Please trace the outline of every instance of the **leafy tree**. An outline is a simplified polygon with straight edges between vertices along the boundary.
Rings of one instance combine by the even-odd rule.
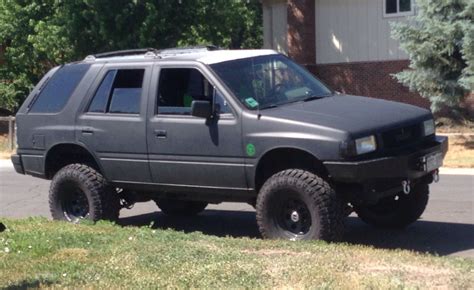
[[[431,101],[433,111],[438,111],[444,106],[457,110],[464,99],[474,88],[474,1],[470,0],[417,0],[417,14],[407,23],[398,23],[392,24],[392,36],[400,41],[401,48],[408,53],[410,61],[409,69],[394,75],[398,80]]]
[[[144,47],[161,48],[192,45],[213,44],[226,48],[258,48],[262,46],[262,16],[261,5],[258,0],[118,0],[111,1],[91,0],[66,1],[62,0],[0,0],[0,43],[5,49],[3,59],[0,51],[0,107],[14,109],[19,106],[33,86],[46,71],[59,64],[80,59],[89,54],[107,51]]]

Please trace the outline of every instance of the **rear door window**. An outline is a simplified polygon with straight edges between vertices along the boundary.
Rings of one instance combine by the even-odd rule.
[[[117,70],[111,70],[107,72],[97,90],[89,107],[88,112],[99,113],[137,114],[140,114],[140,102],[141,98],[144,74],[145,69],[119,69]]]
[[[111,90],[117,72],[116,70],[112,70],[107,72],[96,92],[94,97],[91,103],[89,108],[89,112],[104,113],[106,112],[108,99],[109,99]]]
[[[57,113],[62,110],[71,96],[75,89],[90,67],[90,64],[70,64],[62,67],[47,81],[45,85],[30,105],[29,111],[35,113]]]

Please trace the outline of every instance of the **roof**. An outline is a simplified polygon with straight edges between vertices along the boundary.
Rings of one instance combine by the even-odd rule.
[[[101,57],[89,56],[84,59],[85,62],[117,62],[153,61],[197,61],[206,64],[213,64],[233,60],[266,55],[279,54],[276,51],[267,49],[242,49],[240,50],[213,50],[209,51],[201,50],[190,50],[189,52],[181,51],[176,53],[170,52],[148,51],[146,53],[114,56],[106,57]]]

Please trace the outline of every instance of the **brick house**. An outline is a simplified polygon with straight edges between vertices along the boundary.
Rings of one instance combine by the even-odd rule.
[[[263,0],[264,47],[274,49],[286,54],[307,68],[335,90],[345,93],[381,98],[409,103],[428,108],[429,101],[412,92],[395,80],[391,75],[406,68],[409,64],[408,57],[399,47],[399,43],[390,37],[390,21],[407,21],[407,16],[416,14],[415,0]]]

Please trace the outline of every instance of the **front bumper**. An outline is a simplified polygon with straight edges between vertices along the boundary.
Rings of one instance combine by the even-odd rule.
[[[420,178],[430,173],[425,170],[420,162],[423,157],[431,154],[442,153],[443,159],[448,149],[448,137],[436,136],[432,143],[416,151],[405,155],[386,157],[374,159],[355,162],[337,162],[329,161],[324,163],[332,179],[337,182],[358,183],[362,184],[369,181],[373,181],[379,179],[398,179],[403,180],[405,179],[412,180]]]

